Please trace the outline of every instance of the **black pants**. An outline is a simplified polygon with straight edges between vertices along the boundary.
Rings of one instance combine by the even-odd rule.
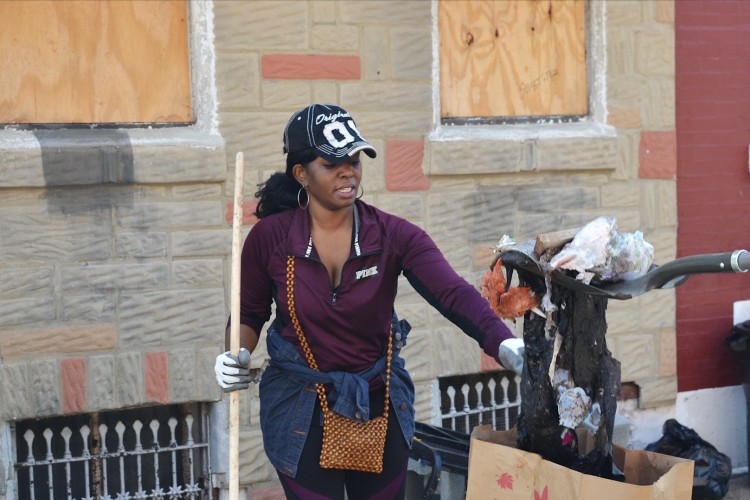
[[[409,452],[393,408],[389,410],[388,427],[383,460],[383,470],[380,474],[336,469],[322,469],[319,464],[323,432],[320,405],[317,401],[310,429],[299,463],[296,477],[292,478],[277,470],[280,479],[286,495],[287,499],[314,500],[343,500],[345,488],[349,500],[383,500],[404,499]],[[382,414],[384,390],[370,393],[370,406],[373,417]]]

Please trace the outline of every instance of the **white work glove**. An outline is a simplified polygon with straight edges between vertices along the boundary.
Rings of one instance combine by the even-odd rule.
[[[250,371],[250,354],[247,349],[241,348],[237,357],[233,356],[230,351],[225,352],[217,356],[214,368],[218,384],[224,392],[229,392],[244,389],[246,389],[253,380]]]
[[[523,339],[517,338],[511,338],[502,342],[499,347],[498,358],[501,364],[504,368],[512,370],[519,376],[522,374],[524,362],[524,351],[525,349]]]

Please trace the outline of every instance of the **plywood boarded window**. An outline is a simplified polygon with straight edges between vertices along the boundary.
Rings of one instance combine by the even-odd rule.
[[[444,121],[463,118],[494,118],[555,117],[584,116],[588,114],[588,101],[585,34],[585,2],[581,0],[469,0],[455,1],[438,1],[438,16],[440,71],[440,95],[441,117]]]
[[[188,51],[187,0],[96,0],[2,0],[0,4],[0,123],[27,124],[192,123]]]

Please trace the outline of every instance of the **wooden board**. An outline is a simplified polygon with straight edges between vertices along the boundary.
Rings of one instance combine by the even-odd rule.
[[[505,117],[586,115],[588,111],[588,100],[585,35],[585,2],[578,0],[516,0],[510,1],[466,0],[438,2],[441,114],[443,118],[468,117]]]
[[[541,256],[546,250],[559,248],[571,241],[572,241],[575,236],[581,229],[580,226],[579,228],[569,229],[554,232],[539,234],[536,239],[534,250],[537,255]]]
[[[188,54],[187,5],[186,0],[94,0],[2,0],[0,6],[0,123],[142,123],[192,122],[192,116]]]

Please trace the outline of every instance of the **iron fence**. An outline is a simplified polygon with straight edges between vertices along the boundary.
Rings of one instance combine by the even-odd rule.
[[[207,497],[208,475],[206,469],[207,443],[203,441],[204,423],[198,407],[170,406],[116,412],[100,413],[23,422],[16,423],[16,461],[15,465],[19,499],[99,499],[106,500],[202,498]]]
[[[478,424],[490,424],[494,430],[507,430],[515,426],[520,408],[520,378],[508,371],[499,371],[476,374],[441,378],[439,384],[441,399],[441,423],[442,427],[467,434]]]

